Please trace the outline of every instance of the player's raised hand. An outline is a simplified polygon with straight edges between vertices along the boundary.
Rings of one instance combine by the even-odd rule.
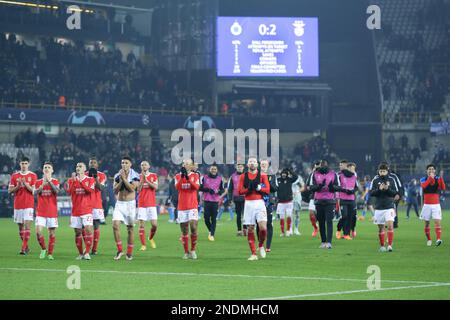
[[[73,180],[75,180],[77,176],[78,175],[74,172],[73,171],[71,176]]]

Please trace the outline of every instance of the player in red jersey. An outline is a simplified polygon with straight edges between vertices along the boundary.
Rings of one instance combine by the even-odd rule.
[[[29,158],[23,157],[20,161],[20,171],[12,174],[8,190],[8,194],[14,194],[14,222],[18,224],[19,229],[19,233],[22,243],[20,254],[25,255],[29,253],[28,243],[30,236],[30,225],[33,220],[34,202],[34,186],[37,180],[37,175],[34,173],[28,170],[30,163]]]
[[[264,243],[267,233],[267,213],[265,204],[263,198],[263,196],[270,193],[270,186],[267,175],[258,170],[258,163],[256,157],[249,157],[247,167],[248,165],[248,171],[240,176],[239,183],[239,192],[241,195],[245,195],[244,216],[244,224],[248,226],[248,240],[251,251],[250,261],[259,260],[256,254],[255,241],[255,236],[254,231],[256,223],[258,223],[259,231],[258,237],[259,239],[259,251],[262,258],[266,258],[266,252],[264,247]]]
[[[128,233],[126,259],[129,261],[133,259],[132,254],[134,246],[134,226],[136,215],[136,190],[139,184],[140,177],[136,171],[132,169],[132,161],[130,157],[124,156],[121,161],[121,165],[122,169],[115,175],[113,189],[115,194],[117,194],[117,202],[116,202],[113,214],[113,231],[117,249],[117,253],[113,260],[119,260],[123,255],[123,248],[120,233],[120,227],[121,223],[126,224]]]
[[[95,188],[91,195],[93,203],[93,208],[92,212],[93,216],[93,225],[94,229],[93,234],[93,242],[91,254],[96,256],[100,235],[100,224],[105,221],[104,210],[102,204],[102,192],[106,185],[107,176],[102,172],[98,171],[98,167],[99,167],[97,159],[95,157],[91,157],[89,161],[89,170],[84,174],[95,179]],[[85,237],[85,232],[83,232],[83,237]]]
[[[95,187],[95,182],[94,178],[85,175],[86,167],[84,163],[81,162],[76,164],[76,173],[72,173],[72,178],[68,179],[67,193],[71,195],[72,203],[72,210],[70,226],[75,229],[75,241],[79,254],[77,260],[85,259],[86,260],[91,260],[90,253],[93,237],[93,218],[92,211],[93,205],[91,195],[94,191]],[[82,238],[83,227],[85,231],[85,250],[83,254],[83,236]]]
[[[441,227],[442,213],[440,203],[440,192],[446,189],[444,180],[442,176],[440,177],[436,175],[436,168],[434,164],[429,164],[426,169],[427,171],[427,177],[423,177],[420,181],[423,192],[423,205],[420,218],[425,221],[425,232],[427,239],[427,246],[431,246],[432,243],[430,233],[430,220],[433,219],[434,221],[436,237],[436,246],[442,245],[441,234]]]
[[[37,180],[35,186],[35,192],[37,195],[36,222],[35,220],[37,239],[41,249],[40,259],[45,259],[47,252],[47,250],[43,233],[43,229],[47,228],[49,233],[48,248],[48,259],[54,261],[53,254],[55,243],[55,232],[58,225],[57,195],[60,189],[60,185],[58,180],[52,177],[53,172],[54,172],[52,163],[46,161],[43,166],[43,175],[42,179]]]
[[[140,251],[146,251],[145,225],[145,221],[151,221],[151,227],[149,239],[151,247],[155,250],[156,246],[154,239],[153,239],[157,229],[157,221],[156,198],[156,191],[158,187],[158,178],[157,174],[150,172],[150,164],[146,161],[141,161],[141,170],[140,181],[138,187],[138,207],[137,218],[139,221],[139,234],[142,247],[141,245]]]
[[[196,249],[197,239],[198,211],[198,191],[200,187],[200,178],[199,174],[193,171],[194,165],[192,159],[184,159],[181,170],[175,177],[175,186],[178,191],[178,218],[182,234],[181,236],[185,255],[184,253],[183,259],[197,259]],[[191,232],[191,251],[189,251],[189,227]]]

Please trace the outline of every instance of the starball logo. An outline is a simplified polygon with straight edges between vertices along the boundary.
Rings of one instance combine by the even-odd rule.
[[[259,159],[269,159],[271,164],[270,169],[274,172],[278,171],[279,165],[279,129],[261,129],[257,130],[253,129],[227,129],[223,131],[213,128],[204,131],[200,121],[194,127],[193,132],[186,129],[177,129],[172,132],[170,141],[178,143],[171,149],[171,159],[174,164],[180,164],[184,158],[192,158],[195,163],[210,165],[214,163],[219,164],[235,164],[244,161],[247,156],[255,156]],[[270,144],[270,154],[268,151]]]

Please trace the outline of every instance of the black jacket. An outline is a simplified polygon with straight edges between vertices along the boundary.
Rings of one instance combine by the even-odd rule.
[[[278,202],[288,202],[293,200],[293,196],[292,187],[293,183],[298,180],[298,174],[297,176],[294,172],[291,177],[287,176],[286,178],[279,177],[277,180],[278,188],[277,194]]]
[[[388,209],[395,208],[394,198],[399,192],[398,187],[394,178],[388,175],[389,176],[376,176],[373,180],[371,184],[370,191],[370,196],[376,198],[375,205],[375,210],[383,210]],[[380,190],[380,184],[389,182],[389,188],[386,190]]]

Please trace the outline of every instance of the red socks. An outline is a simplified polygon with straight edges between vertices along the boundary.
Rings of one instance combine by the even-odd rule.
[[[380,232],[379,230],[379,237],[380,245],[383,247],[385,244],[385,232],[383,231]]]
[[[195,251],[196,250],[197,240],[197,234],[191,234],[191,251]]]
[[[93,242],[93,251],[96,252],[97,252],[98,245],[100,236],[100,229],[94,229]]]
[[[263,247],[265,239],[266,239],[267,231],[267,229],[262,230],[261,228],[259,231],[259,248]]]
[[[80,255],[84,254],[83,253],[83,246],[82,237],[81,235],[77,235],[76,234],[75,239],[76,246]]]
[[[290,231],[291,223],[291,217],[288,217],[287,220],[287,231]]]
[[[182,238],[182,242],[185,254],[188,254],[189,252],[189,235],[182,235],[181,238]]]
[[[248,231],[248,241],[251,251],[252,255],[256,255],[255,239],[255,235],[253,231]]]
[[[132,244],[128,244],[127,247],[127,255],[131,256],[133,251],[134,245]]]
[[[40,246],[42,250],[46,250],[46,248],[44,236],[37,234],[37,239]]]
[[[150,231],[150,235],[149,240],[152,240],[156,232],[157,228],[156,226],[152,226],[152,227]]]
[[[21,241],[23,241],[24,236],[23,235],[24,230],[20,230],[19,233]]]
[[[22,247],[22,251],[25,251],[28,247],[28,243],[30,236],[30,230],[23,230],[23,236]]]
[[[284,227],[285,223],[284,219],[280,219],[280,223],[281,231],[284,235]]]
[[[119,252],[123,252],[123,248],[122,241],[120,240],[116,242],[117,250]]]
[[[89,254],[90,253],[91,245],[92,247],[93,235],[91,234],[86,234],[84,238],[85,246],[85,253]]]
[[[310,220],[312,225],[314,229],[317,229],[316,221],[316,217],[315,214],[311,213],[310,214]]]
[[[394,235],[394,231],[392,230],[388,230],[388,245],[391,246],[392,246],[393,242]]]
[[[51,255],[53,254],[55,243],[55,239],[56,239],[55,235],[51,235],[50,234],[49,239],[48,254]]]
[[[435,224],[435,227],[436,239],[439,240],[441,239],[441,226],[436,226]]]
[[[140,227],[139,230],[139,235],[141,243],[144,246],[146,244],[145,233],[145,229],[144,227]]]
[[[426,227],[424,228],[425,234],[427,238],[428,241],[431,240],[430,229],[429,225],[428,227]]]

